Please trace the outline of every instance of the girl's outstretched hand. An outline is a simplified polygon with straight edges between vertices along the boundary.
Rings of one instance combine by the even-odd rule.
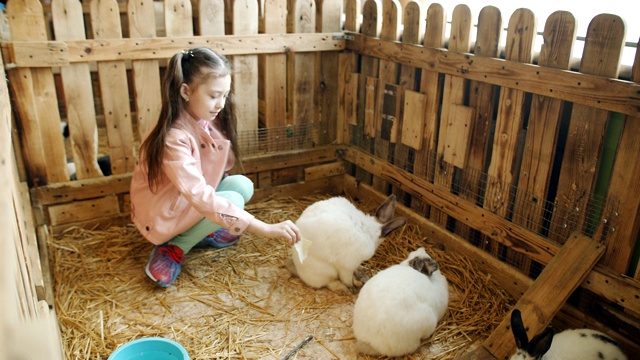
[[[274,224],[268,224],[254,218],[251,222],[248,228],[249,231],[271,238],[282,238],[286,239],[289,246],[292,246],[301,240],[301,235],[298,228],[291,220],[287,220]]]

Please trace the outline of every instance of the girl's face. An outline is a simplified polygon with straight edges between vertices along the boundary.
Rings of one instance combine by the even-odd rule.
[[[231,76],[228,75],[220,77],[210,77],[193,88],[186,84],[182,84],[181,89],[181,94],[186,101],[186,109],[191,116],[198,120],[203,120],[212,121],[223,108],[230,90],[231,82]]]

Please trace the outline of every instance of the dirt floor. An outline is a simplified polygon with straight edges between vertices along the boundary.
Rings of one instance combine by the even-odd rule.
[[[357,353],[351,328],[352,310],[357,294],[339,294],[326,289],[312,289],[288,272],[283,263],[289,257],[288,248],[283,241],[260,238],[250,234],[244,235],[236,246],[220,250],[210,249],[196,249],[187,254],[183,270],[173,286],[166,289],[159,288],[145,276],[144,267],[152,246],[138,234],[133,225],[99,230],[71,229],[60,238],[50,240],[49,247],[55,281],[56,307],[67,359],[105,359],[120,345],[142,337],[161,336],[177,341],[185,347],[191,359],[374,359]],[[439,262],[443,273],[449,279],[451,296],[449,310],[433,337],[425,340],[417,352],[402,358],[407,359],[452,359],[486,336],[508,311],[510,299],[487,275],[475,273],[469,260],[448,257],[437,249],[431,247],[415,226],[408,224],[385,241],[371,260],[363,265],[363,269],[371,273],[400,261],[412,250],[422,245]],[[303,209],[318,198],[309,197],[304,199],[275,199],[248,206],[248,210],[263,220],[270,222],[296,218]],[[360,204],[366,212],[379,204]]]

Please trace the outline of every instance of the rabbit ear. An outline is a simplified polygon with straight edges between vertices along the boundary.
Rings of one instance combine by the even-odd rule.
[[[527,333],[522,321],[520,309],[514,309],[511,314],[511,321],[512,333],[513,333],[517,348],[520,349],[527,350],[529,342]]]
[[[388,222],[392,217],[395,211],[397,203],[396,195],[392,194],[378,207],[376,213],[376,217],[379,222],[384,223]]]
[[[536,359],[540,359],[549,349],[551,345],[554,334],[552,327],[547,327],[543,332],[539,334],[532,338],[527,350],[528,353]]]
[[[422,273],[428,276],[439,269],[439,265],[437,261],[431,258],[427,257],[417,257],[409,261],[409,266]]]
[[[386,223],[382,226],[381,233],[381,237],[385,237],[389,234],[394,230],[398,228],[403,226],[407,221],[407,219],[403,217],[397,217]]]

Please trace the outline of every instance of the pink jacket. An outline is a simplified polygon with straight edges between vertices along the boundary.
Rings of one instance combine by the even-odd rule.
[[[228,139],[214,139],[190,116],[186,115],[177,120],[167,136],[162,168],[165,175],[155,192],[151,192],[147,179],[146,162],[142,153],[140,161],[134,170],[130,187],[131,205],[131,219],[143,236],[153,244],[158,245],[168,241],[192,227],[204,217],[238,235],[245,231],[253,216],[224,198],[215,196],[216,188],[223,176],[231,145]]]

